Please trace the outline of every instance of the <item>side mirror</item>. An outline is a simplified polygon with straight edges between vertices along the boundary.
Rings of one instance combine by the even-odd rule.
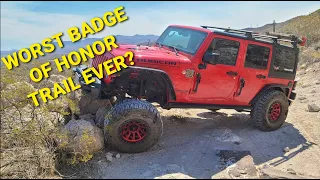
[[[219,58],[219,54],[215,53],[206,53],[203,58],[203,62],[214,65],[217,64]]]

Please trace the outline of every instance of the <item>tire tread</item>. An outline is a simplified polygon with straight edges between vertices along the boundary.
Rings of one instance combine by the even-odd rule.
[[[254,121],[255,126],[262,131],[272,131],[277,129],[280,127],[272,127],[268,125],[263,115],[264,115],[267,107],[266,106],[268,102],[271,99],[278,96],[282,98],[286,101],[286,98],[283,92],[276,90],[270,90],[272,91],[268,91],[261,95],[255,103],[254,106],[252,114],[252,118]],[[280,126],[284,123],[284,120],[283,122]]]

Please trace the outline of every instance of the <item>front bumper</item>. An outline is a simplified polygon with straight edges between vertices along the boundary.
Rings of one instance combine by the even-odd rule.
[[[93,73],[92,78],[95,78],[95,82],[94,82],[90,84],[86,84],[82,75],[82,73],[86,68],[87,70],[88,66],[83,65],[73,68],[73,71],[76,83],[80,85],[81,85],[81,90],[86,92],[95,97],[99,97],[101,94],[101,80],[94,76],[94,74]]]

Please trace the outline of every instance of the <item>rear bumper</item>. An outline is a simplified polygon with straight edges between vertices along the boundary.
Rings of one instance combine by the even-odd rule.
[[[296,93],[292,91],[290,94],[288,99],[289,105],[289,107],[296,98]]]
[[[294,100],[296,99],[296,93],[295,92],[291,92],[289,98],[289,99]]]
[[[95,97],[99,97],[100,96],[101,88],[101,81],[96,77],[92,76],[94,79],[95,77],[95,82],[92,83],[88,85],[89,84],[86,84],[82,75],[82,72],[89,67],[82,65],[81,66],[73,68],[74,77],[76,82],[81,85],[82,92],[83,91],[84,91],[91,94],[91,95]]]

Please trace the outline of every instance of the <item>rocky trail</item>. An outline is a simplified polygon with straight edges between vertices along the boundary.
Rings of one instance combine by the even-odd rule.
[[[296,89],[297,97],[290,108],[288,118],[281,129],[271,132],[261,132],[253,126],[248,113],[240,113],[233,110],[221,110],[214,112],[203,109],[177,109],[165,110],[158,108],[161,113],[164,124],[164,133],[159,143],[147,152],[136,154],[125,154],[112,151],[107,149],[98,153],[88,162],[65,168],[60,172],[70,178],[106,178],[110,179],[121,178],[203,178],[320,178],[320,114],[319,110],[320,102],[320,61],[310,66],[300,70],[296,76],[300,79]]]

